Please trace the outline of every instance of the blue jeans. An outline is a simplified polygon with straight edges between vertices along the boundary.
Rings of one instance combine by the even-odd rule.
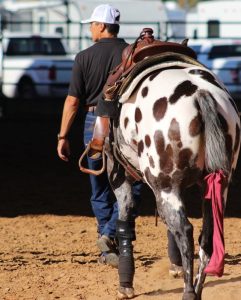
[[[105,172],[98,176],[90,175],[90,180],[92,191],[91,199],[90,199],[93,212],[97,220],[98,224],[98,233],[101,235],[105,235],[111,238],[114,238],[116,234],[116,222],[118,218],[118,208],[116,199],[113,196],[112,190],[109,183],[109,182],[106,170]],[[93,112],[88,112],[85,119],[84,134],[84,142],[86,146],[92,138],[94,125],[96,117]],[[142,183],[137,182],[133,186],[133,193],[137,208],[139,206]],[[101,168],[102,164],[102,158],[94,159],[87,157],[88,165],[90,169],[97,170]]]

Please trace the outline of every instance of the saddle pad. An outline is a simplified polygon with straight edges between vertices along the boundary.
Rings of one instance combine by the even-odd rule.
[[[195,65],[188,63],[180,61],[175,61],[171,62],[163,62],[158,64],[152,65],[154,66],[149,67],[136,76],[131,82],[127,88],[124,92],[119,99],[119,102],[122,103],[126,102],[130,97],[138,84],[145,76],[154,71],[163,69],[164,68],[174,66],[180,66],[186,68],[190,67],[194,67]]]

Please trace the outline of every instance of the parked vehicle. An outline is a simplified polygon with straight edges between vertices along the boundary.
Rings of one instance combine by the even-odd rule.
[[[28,99],[38,97],[63,97],[67,92],[68,86],[70,79],[73,62],[73,57],[69,55],[66,47],[60,36],[56,35],[34,35],[18,33],[10,33],[3,36],[1,47],[2,50],[0,56],[2,56],[0,68],[0,77],[3,95],[9,98],[14,98],[18,97]]]
[[[206,66],[211,70],[218,76],[235,99],[241,99],[241,60],[241,40],[227,40],[220,39],[216,40],[199,40],[189,41],[188,45],[197,53],[198,60]]]

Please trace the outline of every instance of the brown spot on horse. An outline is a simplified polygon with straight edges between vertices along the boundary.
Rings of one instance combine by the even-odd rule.
[[[154,103],[153,108],[153,113],[154,117],[156,120],[157,121],[161,120],[164,116],[166,112],[167,108],[167,98],[165,97],[163,97],[159,99]]]
[[[149,148],[151,144],[151,140],[149,135],[146,135],[145,138],[145,143],[148,148]]]
[[[202,119],[200,114],[199,114],[195,117],[194,117],[190,123],[189,128],[189,132],[190,136],[194,137],[195,136],[199,135],[201,133],[203,126],[203,124]]]
[[[139,107],[137,107],[135,111],[135,122],[138,123],[142,120],[142,115],[141,111]]]
[[[185,81],[181,83],[175,88],[174,93],[170,96],[169,101],[172,104],[176,103],[182,96],[190,96],[194,94],[197,90],[198,87],[190,81],[188,80]]]
[[[127,116],[124,120],[124,128],[126,129],[129,122],[129,118]]]
[[[141,93],[143,97],[143,98],[147,96],[148,94],[148,87],[144,87],[141,92]]]
[[[168,136],[171,141],[180,141],[181,139],[179,123],[177,122],[175,118],[173,118],[170,124],[168,132]]]

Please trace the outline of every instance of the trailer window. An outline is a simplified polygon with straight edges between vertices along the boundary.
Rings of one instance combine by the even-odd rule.
[[[220,37],[220,21],[216,20],[211,20],[209,21],[208,22],[208,38],[216,38]]]

